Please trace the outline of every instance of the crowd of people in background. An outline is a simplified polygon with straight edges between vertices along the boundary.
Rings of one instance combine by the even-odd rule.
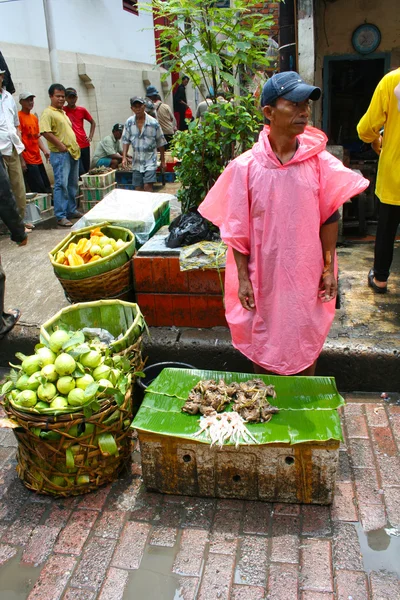
[[[53,193],[54,212],[59,226],[71,228],[73,219],[82,217],[76,206],[79,177],[95,167],[130,167],[133,172],[133,185],[136,190],[152,191],[156,179],[157,159],[157,150],[159,151],[161,168],[165,166],[165,152],[177,130],[187,130],[187,119],[192,119],[193,115],[187,103],[186,90],[189,78],[184,76],[174,95],[174,111],[163,101],[157,88],[153,84],[147,87],[145,97],[135,96],[131,98],[130,103],[133,114],[124,124],[116,123],[109,134],[99,141],[91,158],[90,149],[96,129],[96,123],[89,111],[78,103],[77,89],[56,83],[51,85],[48,91],[50,103],[39,118],[34,112],[35,94],[29,90],[19,94],[20,111],[11,94],[16,90],[7,91],[6,84],[12,86],[11,77],[5,68],[0,68],[0,151],[21,218],[25,217],[27,191],[42,194]],[[52,189],[43,158],[53,168],[54,184]],[[26,233],[35,226],[25,221]],[[85,128],[85,123],[90,124],[89,134]],[[131,146],[132,156],[128,153]]]

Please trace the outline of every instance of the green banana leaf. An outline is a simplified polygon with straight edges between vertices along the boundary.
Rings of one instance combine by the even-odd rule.
[[[112,352],[119,352],[131,346],[139,338],[145,327],[144,319],[138,305],[120,300],[99,300],[94,302],[78,303],[65,308],[58,312],[49,320],[40,327],[40,341],[48,346],[50,336],[57,328],[75,331],[85,327],[94,328],[103,328],[109,331],[117,339],[109,345]]]
[[[339,395],[334,378],[328,377],[290,377],[263,375],[256,375],[267,384],[274,384],[277,395],[277,399],[271,399],[271,403],[279,408],[280,412],[274,415],[268,423],[247,424],[248,428],[259,444],[278,443],[294,444],[315,441],[342,440],[342,431],[337,408],[344,404],[343,398]],[[169,368],[163,370],[147,389],[144,400],[132,424],[132,428],[143,431],[186,439],[193,439],[193,435],[199,430],[199,415],[189,415],[181,411],[191,389],[202,379],[222,379],[228,383],[234,381],[243,382],[253,378],[254,374],[228,372],[174,369]],[[209,443],[204,433],[194,439],[200,442]]]

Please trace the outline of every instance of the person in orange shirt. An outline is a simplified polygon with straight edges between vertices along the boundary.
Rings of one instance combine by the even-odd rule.
[[[35,95],[30,92],[24,92],[19,95],[19,101],[21,105],[21,109],[18,113],[22,141],[26,149],[22,153],[23,160],[22,165],[26,182],[31,192],[44,193],[52,193],[50,182],[40,153],[40,149],[48,160],[50,155],[49,151],[40,135],[39,128],[39,122],[37,116],[31,112],[33,108]]]

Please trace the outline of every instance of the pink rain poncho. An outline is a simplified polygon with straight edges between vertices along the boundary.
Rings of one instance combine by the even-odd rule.
[[[225,281],[226,316],[231,332],[233,345],[253,362],[272,372],[287,375],[298,373],[312,364],[318,358],[334,317],[335,301],[324,303],[317,296],[324,264],[319,228],[345,201],[361,192],[369,185],[369,181],[349,169],[325,150],[327,139],[323,132],[309,126],[298,138],[299,146],[293,158],[283,166],[277,158],[269,144],[269,127],[265,126],[253,148],[231,162],[221,175],[199,208],[200,213],[220,228],[222,238],[228,247]],[[254,293],[255,309],[248,311],[243,308],[238,298],[238,276],[232,248],[249,257],[248,270]]]

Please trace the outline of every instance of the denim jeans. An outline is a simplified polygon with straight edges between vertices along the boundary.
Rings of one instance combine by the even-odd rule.
[[[53,199],[55,216],[58,220],[72,216],[76,211],[76,195],[78,187],[79,167],[79,160],[74,160],[68,152],[50,152],[50,162],[52,166],[54,174],[54,184]]]

